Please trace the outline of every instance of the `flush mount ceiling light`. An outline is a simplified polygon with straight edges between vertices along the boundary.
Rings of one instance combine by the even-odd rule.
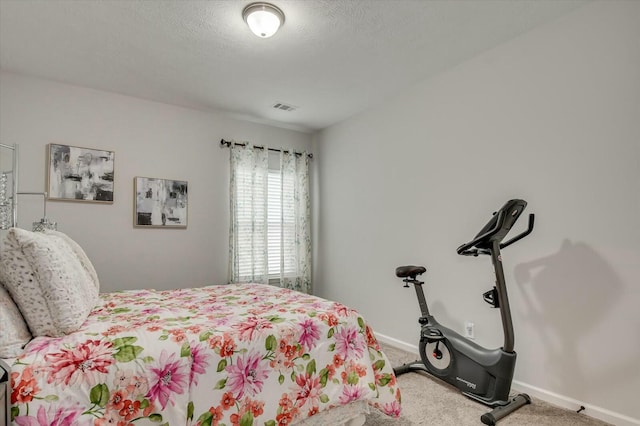
[[[279,8],[271,4],[263,2],[257,2],[248,5],[243,11],[243,18],[253,33],[259,37],[266,38],[273,36],[284,22],[285,19],[284,14]]]

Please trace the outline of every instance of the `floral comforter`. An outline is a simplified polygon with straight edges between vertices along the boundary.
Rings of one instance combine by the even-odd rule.
[[[392,368],[368,326],[357,312],[341,304],[293,291],[258,284],[228,285],[166,291],[142,290],[101,295],[102,305],[95,308],[79,332],[59,338],[38,337],[28,344],[23,355],[12,361],[11,385],[12,419],[16,425],[185,425],[283,425],[298,421],[330,408],[362,399],[392,417],[400,415],[400,394]]]

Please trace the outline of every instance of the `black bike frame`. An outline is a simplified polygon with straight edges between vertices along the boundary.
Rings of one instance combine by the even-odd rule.
[[[501,256],[500,247],[500,242],[494,241],[492,244],[491,257],[496,277],[496,289],[498,294],[499,306],[503,326],[504,340],[503,350],[506,352],[513,352],[515,343],[514,332],[510,308]]]

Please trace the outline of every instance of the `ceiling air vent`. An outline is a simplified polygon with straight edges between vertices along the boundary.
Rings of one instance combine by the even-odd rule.
[[[272,106],[276,109],[290,112],[295,110],[298,108],[294,106],[293,106],[278,102]]]

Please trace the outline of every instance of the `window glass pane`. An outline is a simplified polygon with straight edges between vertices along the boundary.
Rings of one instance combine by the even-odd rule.
[[[241,277],[248,279],[255,275],[252,269],[263,270],[264,260],[261,255],[265,249],[263,240],[258,236],[266,233],[267,237],[266,247],[267,255],[268,274],[275,278],[279,277],[282,269],[285,276],[294,276],[297,272],[296,266],[294,188],[294,176],[284,176],[284,182],[279,170],[269,170],[267,178],[266,193],[264,182],[255,181],[250,169],[239,169],[236,175],[237,201],[236,209],[237,223],[237,250],[239,258],[239,272]],[[261,214],[266,198],[267,212],[266,218]],[[259,235],[253,239],[254,234]]]
[[[264,251],[264,243],[260,235],[264,235],[266,225],[264,216],[260,214],[266,196],[264,180],[259,174],[253,177],[250,168],[239,168],[236,175],[237,201],[236,207],[237,225],[236,233],[237,237],[237,250],[239,258],[239,275],[247,281],[257,274],[253,271],[264,271],[264,261],[261,255]]]
[[[293,251],[295,247],[295,224],[293,199],[294,195],[294,185],[293,176],[285,176],[284,183],[280,171],[270,171],[268,175],[268,255],[269,275],[280,275],[281,268],[285,276],[292,276],[295,272],[295,255]]]

